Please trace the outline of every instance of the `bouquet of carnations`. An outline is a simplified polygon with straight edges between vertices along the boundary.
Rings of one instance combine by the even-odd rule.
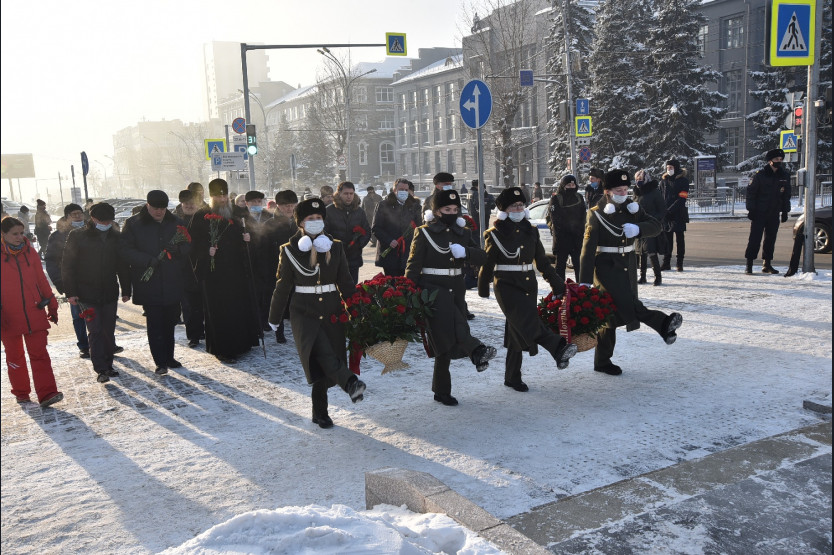
[[[367,234],[366,230],[362,226],[358,225],[352,229],[353,235],[351,240],[348,245],[349,248],[354,246],[358,240],[362,237],[366,236]]]
[[[220,239],[225,231],[235,223],[232,219],[227,219],[218,214],[212,213],[207,213],[204,217],[205,220],[209,222],[209,243],[211,247],[217,248]],[[210,270],[215,271],[215,258],[212,254],[210,264]]]
[[[586,335],[595,337],[597,333],[605,324],[607,319],[616,309],[611,295],[596,288],[579,285],[568,279],[565,294],[560,298],[555,298],[552,292],[540,300],[538,307],[539,317],[553,332],[562,335],[568,342],[572,342],[575,337]]]
[[[416,225],[414,221],[410,221],[409,226],[404,230],[402,234],[397,240],[397,246],[396,248],[399,253],[404,253],[406,243],[412,239]],[[383,258],[387,256],[395,247],[390,246],[380,253],[380,257]]]
[[[172,256],[169,249],[183,242],[191,243],[191,237],[186,227],[177,225],[175,234],[164,249],[157,255],[157,260],[161,261],[166,255],[169,260],[173,257]],[[154,273],[155,267],[153,266],[149,266],[142,275],[141,280],[145,282],[149,281]]]

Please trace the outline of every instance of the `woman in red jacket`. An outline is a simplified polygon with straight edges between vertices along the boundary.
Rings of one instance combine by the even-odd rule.
[[[44,408],[63,400],[63,394],[58,391],[47,349],[47,331],[50,327],[49,321],[57,324],[58,319],[57,312],[58,304],[42,267],[40,258],[25,235],[23,223],[14,217],[5,217],[0,224],[2,235],[0,245],[0,338],[5,349],[10,383],[18,402],[29,402],[31,389],[24,348],[24,339],[32,370],[32,376],[40,405]],[[48,315],[44,308],[48,306]]]

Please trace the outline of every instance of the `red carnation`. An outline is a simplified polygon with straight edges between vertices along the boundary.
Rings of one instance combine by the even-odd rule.
[[[406,307],[403,305],[399,305],[396,307],[396,311],[400,314],[404,314],[406,311]]]
[[[339,320],[339,318],[335,315],[331,315],[330,319],[331,323],[337,323]]]
[[[347,314],[346,313],[342,313],[338,318],[338,321],[342,323],[344,323],[348,322],[349,319]]]

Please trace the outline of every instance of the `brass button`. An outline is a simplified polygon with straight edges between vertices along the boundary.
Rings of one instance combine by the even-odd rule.
[[[529,281],[529,279],[531,278],[527,277],[524,279]]]
[[[323,301],[323,298],[321,297],[320,296],[318,300],[320,301]]]
[[[323,316],[319,316],[319,319],[322,320],[323,320]]]

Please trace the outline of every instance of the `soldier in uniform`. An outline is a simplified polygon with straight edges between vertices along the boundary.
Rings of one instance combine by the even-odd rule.
[[[594,285],[612,295],[616,309],[598,335],[598,343],[595,351],[594,370],[611,375],[621,375],[622,369],[611,361],[616,341],[616,327],[625,326],[627,331],[638,329],[641,323],[645,323],[660,334],[666,343],[670,345],[676,341],[676,331],[682,323],[682,316],[677,313],[668,314],[646,308],[638,298],[637,277],[637,257],[634,252],[635,238],[657,236],[661,231],[660,223],[627,197],[630,180],[628,173],[622,170],[612,170],[604,176],[604,197],[588,212],[580,265],[581,271],[580,280],[583,285]]]
[[[567,368],[570,358],[578,352],[576,345],[568,344],[564,338],[552,332],[542,323],[537,314],[538,284],[534,270],[533,263],[550,285],[555,294],[560,295],[565,289],[563,276],[558,275],[548,260],[536,227],[530,224],[524,202],[523,191],[517,187],[505,189],[495,200],[499,211],[494,226],[484,233],[487,260],[481,267],[477,284],[480,297],[489,298],[490,283],[494,281],[495,296],[505,317],[504,345],[507,349],[504,385],[525,393],[529,388],[521,379],[522,353],[526,350],[532,357],[537,354],[539,344],[551,354],[560,369]]]
[[[747,189],[746,206],[751,224],[747,247],[745,253],[747,274],[752,274],[752,265],[758,254],[763,234],[762,257],[763,261],[762,272],[768,274],[779,274],[778,270],[774,269],[771,264],[774,252],[774,247],[780,222],[781,211],[781,222],[786,222],[791,208],[790,199],[791,195],[790,174],[783,166],[784,153],[783,149],[774,149],[766,153],[767,165],[756,173]]]
[[[406,277],[425,289],[437,291],[433,316],[428,319],[429,346],[435,358],[432,388],[435,400],[447,406],[454,406],[459,403],[451,394],[451,377],[449,369],[451,360],[468,356],[479,372],[484,371],[488,366],[488,362],[497,354],[494,347],[484,345],[471,335],[466,315],[465,286],[463,275],[464,262],[480,266],[486,259],[486,253],[474,243],[469,230],[464,227],[466,222],[460,215],[461,206],[460,195],[455,189],[447,190],[437,190],[433,196],[432,211],[425,214],[427,223],[416,228],[405,273]]]
[[[348,369],[344,328],[342,323],[331,321],[331,316],[342,313],[342,300],[352,295],[355,289],[342,243],[333,239],[324,233],[324,222],[327,212],[323,201],[318,198],[311,198],[296,205],[294,214],[299,230],[281,249],[277,281],[271,304],[268,324],[277,332],[288,302],[291,323],[296,348],[308,381],[312,386],[312,422],[323,428],[331,428],[334,424],[328,413],[327,389],[337,384],[348,394],[354,403],[362,400],[366,386]]]

